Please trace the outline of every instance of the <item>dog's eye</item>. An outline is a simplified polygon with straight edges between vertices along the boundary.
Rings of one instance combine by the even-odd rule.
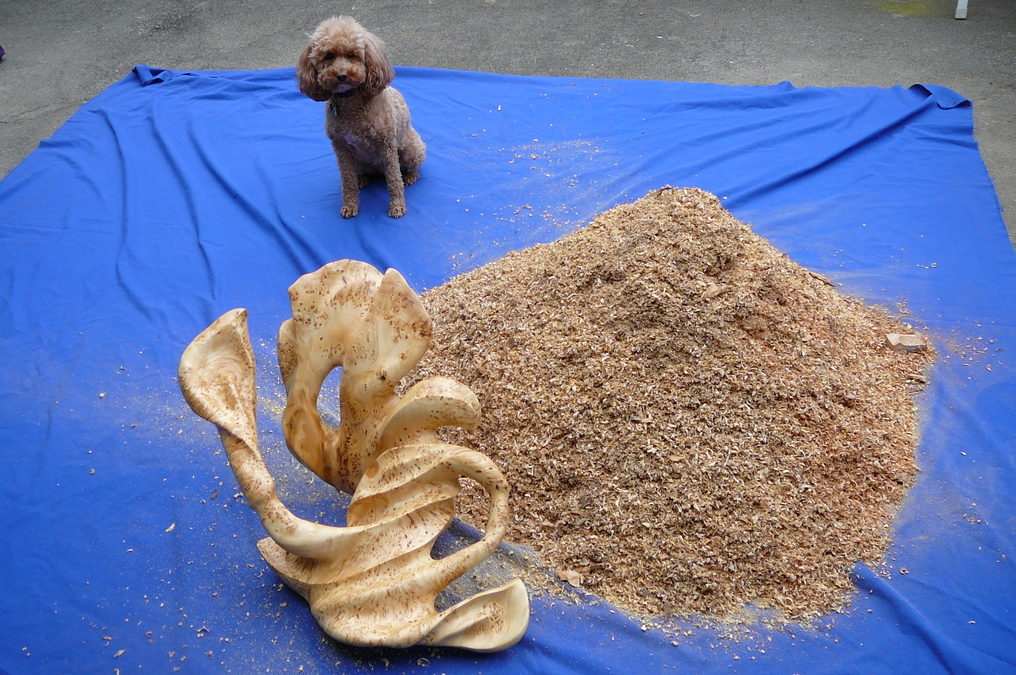
[[[350,51],[347,55],[347,58],[352,59],[357,59],[359,56],[358,52],[354,51]]]
[[[322,59],[326,61],[330,61],[334,59],[336,55],[332,52],[328,52],[323,55]]]

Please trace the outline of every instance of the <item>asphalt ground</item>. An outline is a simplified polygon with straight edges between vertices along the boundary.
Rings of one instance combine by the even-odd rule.
[[[1016,241],[1016,0],[970,0],[966,20],[955,20],[956,0],[624,0],[424,0],[362,2],[141,0],[0,0],[0,44],[7,53],[0,63],[0,176],[4,176],[83,104],[140,63],[171,69],[264,69],[294,66],[309,34],[320,20],[339,13],[352,16],[386,42],[394,64],[525,75],[645,79],[763,85],[789,81],[797,86],[889,86],[922,83],[951,87],[974,103],[975,136],[1003,206],[1011,241]]]

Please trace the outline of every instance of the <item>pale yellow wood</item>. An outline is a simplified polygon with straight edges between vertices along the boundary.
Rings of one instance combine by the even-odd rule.
[[[323,525],[297,518],[277,498],[275,484],[258,449],[254,360],[244,309],[229,311],[196,338],[181,357],[179,375],[184,396],[195,412],[217,425],[231,466],[250,506],[257,512],[269,537],[257,544],[262,556],[281,578],[308,601],[315,619],[329,635],[346,644],[403,647],[419,644],[445,645],[478,651],[499,651],[516,643],[526,631],[529,618],[529,595],[520,579],[471,597],[440,613],[434,608],[436,596],[458,577],[481,562],[498,547],[508,527],[508,486],[499,468],[480,452],[439,441],[436,431],[445,425],[473,429],[481,416],[477,399],[465,385],[439,376],[414,384],[401,399],[394,391],[430,346],[431,320],[416,295],[395,269],[382,274],[367,264],[349,260],[332,263],[299,279],[290,289],[293,315],[279,330],[279,364],[288,396],[282,424],[287,443],[295,456],[323,480],[353,495],[345,528]],[[430,555],[435,539],[450,523],[462,476],[476,481],[489,493],[489,520],[482,539],[438,561]],[[331,429],[322,421],[316,403],[327,374],[341,366],[339,429]]]

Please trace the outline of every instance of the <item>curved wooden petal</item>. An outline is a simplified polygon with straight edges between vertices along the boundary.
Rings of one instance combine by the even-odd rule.
[[[341,477],[344,486],[354,489],[364,470],[383,451],[378,442],[382,424],[398,401],[394,391],[400,380],[410,372],[430,346],[432,330],[430,318],[416,294],[397,270],[388,270],[376,292],[369,311],[347,348],[340,388],[340,408],[341,412],[339,460],[342,464]]]
[[[364,390],[355,392],[356,397],[372,397],[393,391],[398,382],[410,372],[430,346],[432,334],[431,319],[419,298],[397,270],[388,269],[372,300],[369,310],[357,332],[351,336],[347,357],[343,365],[354,386],[363,386]]]
[[[242,439],[252,447],[257,447],[256,398],[254,358],[247,328],[247,311],[239,307],[224,314],[195,338],[182,354],[178,370],[178,380],[186,401],[197,414]]]
[[[529,617],[529,600],[527,591],[521,579],[515,579],[504,586],[478,594],[454,606],[443,613],[441,621],[422,642],[426,644],[463,648],[481,652],[492,652],[504,650],[520,641],[527,629]]]
[[[298,365],[301,369],[301,380],[319,374],[320,381],[309,380],[305,385],[319,390],[324,377],[334,368],[343,365],[346,349],[370,309],[383,275],[373,267],[365,263],[352,260],[340,260],[327,265],[314,272],[303,275],[288,289],[293,313],[286,343],[280,343],[279,364],[288,391],[292,391],[294,374]]]
[[[221,439],[231,466],[250,506],[257,513],[270,536],[288,551],[304,556],[333,558],[362,533],[354,528],[337,528],[318,524],[295,517],[278,499],[274,480],[268,470],[258,449],[256,419],[255,363],[247,327],[247,311],[241,308],[227,312],[196,337],[183,353],[179,367],[179,381],[184,398],[196,413],[219,427]]]
[[[439,442],[437,430],[443,427],[454,426],[470,431],[474,430],[480,419],[480,404],[474,393],[464,385],[448,378],[432,377],[419,382],[409,389],[382,424],[379,446],[383,451],[399,445],[407,445],[428,442]]]
[[[384,276],[369,264],[352,260],[341,260],[329,264],[312,273],[303,275],[289,289],[293,318],[283,323],[278,334],[278,361],[288,396],[286,409],[283,414],[283,431],[291,452],[306,466],[325,481],[347,492],[352,492],[352,483],[343,474],[335,449],[341,442],[341,433],[324,426],[317,408],[318,397],[324,380],[332,370],[343,365],[352,338],[360,329]]]

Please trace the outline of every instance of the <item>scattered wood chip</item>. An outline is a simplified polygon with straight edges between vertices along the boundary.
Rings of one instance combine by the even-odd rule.
[[[574,587],[581,588],[583,579],[582,574],[574,570],[566,569],[559,569],[555,571],[558,578],[563,581]]]
[[[886,344],[892,349],[896,351],[915,352],[927,350],[929,346],[927,341],[923,336],[912,334],[890,333],[886,335]]]
[[[708,300],[712,299],[730,290],[728,286],[717,284],[710,284],[705,290],[702,295],[703,299]]]
[[[823,275],[813,271],[808,270],[808,273],[814,278],[831,287],[835,287],[835,283]]]

